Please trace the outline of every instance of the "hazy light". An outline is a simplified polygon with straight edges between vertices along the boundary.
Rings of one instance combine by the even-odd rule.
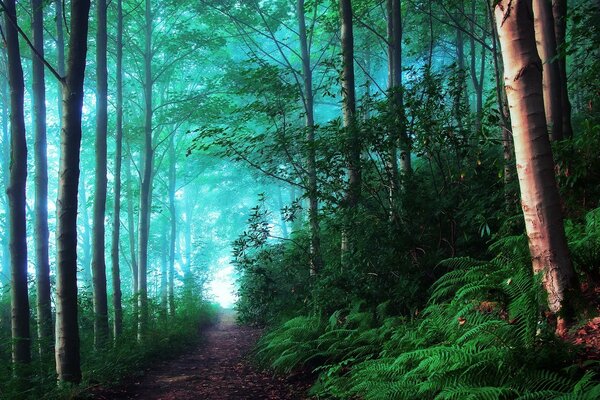
[[[213,279],[209,286],[210,296],[224,308],[232,308],[237,300],[237,296],[235,294],[236,287],[235,286],[234,270],[233,266],[229,264],[225,264],[222,268],[215,272]],[[219,265],[223,265],[220,261]],[[227,256],[226,261],[229,261]]]

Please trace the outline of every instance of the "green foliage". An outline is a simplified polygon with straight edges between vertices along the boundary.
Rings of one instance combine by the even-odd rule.
[[[300,369],[313,369],[321,374],[311,392],[320,396],[336,398],[396,399],[595,399],[600,393],[600,383],[592,370],[585,372],[572,364],[575,350],[555,337],[552,329],[542,316],[545,300],[539,277],[532,276],[528,265],[500,256],[487,262],[464,258],[448,259],[439,266],[450,270],[435,283],[428,305],[414,321],[387,315],[385,303],[373,311],[360,302],[349,309],[334,312],[328,320],[317,316],[296,317],[263,337],[255,353],[259,361],[282,373]]]
[[[200,340],[199,329],[215,320],[218,310],[217,306],[204,301],[184,297],[177,302],[178,306],[176,316],[168,319],[153,319],[145,342],[138,342],[135,324],[126,324],[122,336],[100,351],[94,350],[92,331],[86,328],[81,330],[81,352],[83,380],[81,384],[76,386],[57,386],[53,365],[43,360],[35,359],[31,366],[32,384],[24,391],[16,386],[11,377],[11,363],[3,362],[0,371],[0,399],[68,399],[84,396],[89,386],[118,384],[121,379],[139,374],[154,361],[167,358],[180,353]],[[2,319],[0,325],[3,329],[0,350],[1,359],[10,359],[10,332],[3,331],[6,325]],[[84,321],[92,318],[91,311],[81,306],[81,316]],[[159,315],[158,304],[151,304],[151,314]],[[34,356],[38,343],[34,340],[33,344]],[[0,310],[4,309],[6,303],[1,301]],[[132,318],[132,314],[127,314],[128,320]]]

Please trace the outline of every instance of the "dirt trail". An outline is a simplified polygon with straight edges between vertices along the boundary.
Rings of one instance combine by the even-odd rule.
[[[115,392],[100,394],[92,397],[99,400],[109,399],[174,400],[216,400],[305,399],[304,393],[307,389],[306,382],[290,382],[284,378],[273,377],[270,373],[258,370],[245,358],[260,335],[260,330],[236,325],[232,314],[224,314],[219,323],[207,329],[203,343],[176,359],[158,365],[132,384]]]

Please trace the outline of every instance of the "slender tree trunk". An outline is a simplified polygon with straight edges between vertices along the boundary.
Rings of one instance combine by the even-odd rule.
[[[456,123],[459,130],[462,131],[464,127],[463,115],[464,111],[463,105],[468,97],[466,85],[466,73],[464,47],[465,47],[463,31],[457,28],[456,31],[456,54],[458,74],[457,93],[455,99],[454,110]],[[463,15],[465,15],[464,2],[460,1],[458,5],[459,9],[458,15],[456,15],[456,18],[462,26],[467,25],[464,21]]]
[[[398,194],[399,184],[398,161],[397,157],[399,136],[396,129],[400,126],[396,117],[399,110],[397,107],[396,97],[401,96],[401,88],[396,85],[401,82],[401,65],[399,66],[400,70],[400,79],[397,75],[398,68],[395,67],[398,62],[398,52],[401,63],[401,35],[398,42],[396,34],[402,30],[396,28],[397,20],[401,19],[394,13],[401,9],[396,10],[395,5],[400,2],[396,0],[387,0],[386,4],[388,15],[387,25],[388,47],[388,85],[390,105],[390,112],[392,116],[389,135],[390,147],[388,156],[389,160],[386,163],[387,172],[389,179],[389,192],[390,214],[391,220],[395,220],[396,216],[395,207]]]
[[[185,249],[185,262],[182,267],[184,283],[184,290],[187,296],[191,295],[192,271],[192,228],[195,197],[189,192],[185,192],[185,213],[186,217],[183,229]]]
[[[361,187],[361,170],[360,159],[361,145],[355,125],[356,104],[354,66],[353,14],[351,0],[339,0],[341,25],[342,73],[341,79],[343,104],[343,120],[345,129],[349,178],[348,187],[344,201],[344,205],[349,214],[354,212],[359,202]],[[346,264],[346,258],[352,247],[350,236],[351,225],[348,220],[342,230],[341,252],[342,256],[342,265]],[[352,217],[348,215],[347,219],[351,221]]]
[[[169,313],[171,317],[175,316],[175,296],[174,292],[175,270],[175,252],[177,236],[177,219],[175,199],[176,181],[176,160],[174,140],[172,135],[169,142],[169,178],[168,182],[169,198],[170,223],[169,258],[169,264],[168,271],[169,275],[168,290]]]
[[[81,270],[80,278],[82,279],[85,290],[90,290],[92,283],[91,265],[92,259],[91,229],[87,204],[87,190],[85,185],[86,179],[86,170],[81,170],[79,177],[79,185],[78,192],[80,212],[81,214],[80,223],[82,227],[81,235],[82,237],[81,249],[82,251]]]
[[[117,0],[117,20],[116,53],[116,101],[115,164],[114,198],[113,221],[112,243],[111,254],[114,316],[113,331],[115,339],[119,338],[122,333],[123,325],[123,316],[119,251],[120,225],[121,197],[122,142],[123,134],[123,70],[122,66],[123,54],[122,44],[123,34],[123,19],[122,0]]]
[[[144,85],[145,107],[144,136],[143,165],[141,181],[140,196],[139,237],[139,247],[138,254],[139,258],[138,269],[139,309],[138,332],[138,339],[143,340],[147,331],[148,317],[148,295],[147,282],[148,248],[150,225],[150,206],[152,186],[153,151],[152,138],[152,120],[153,114],[152,93],[153,89],[152,68],[152,19],[151,0],[145,0],[145,40],[144,63]]]
[[[57,278],[56,361],[59,381],[64,381],[78,383],[81,379],[79,344],[77,297],[77,198],[79,177],[80,149],[82,131],[81,125],[83,98],[83,86],[87,48],[88,23],[90,4],[89,0],[71,0],[71,22],[67,63],[67,71],[62,89],[63,99],[63,114],[61,137],[61,152],[59,168],[59,179],[57,209],[58,221],[56,234],[57,240]]]
[[[136,249],[136,234],[134,220],[135,222],[134,202],[135,202],[133,194],[132,182],[133,180],[131,170],[131,159],[127,156],[125,165],[126,177],[127,207],[129,242],[131,264],[132,282],[132,287],[134,300],[134,315],[137,319],[137,297],[139,293],[138,286],[138,269]]]
[[[388,0],[387,4],[388,14],[388,86],[390,94],[390,104],[393,117],[390,133],[390,144],[389,159],[387,163],[389,182],[390,218],[396,220],[396,204],[398,196],[399,184],[398,161],[397,157],[398,143],[400,144],[400,168],[405,175],[412,173],[411,156],[411,144],[407,134],[406,127],[402,80],[402,42],[403,28],[401,0]]]
[[[482,124],[483,110],[483,92],[485,71],[486,51],[485,46],[481,46],[480,65],[479,75],[477,72],[475,35],[475,25],[477,21],[476,9],[477,1],[473,0],[471,2],[471,19],[469,24],[471,33],[470,40],[470,70],[471,78],[476,97],[475,106],[475,132],[480,132]],[[487,17],[487,12],[485,14]]]
[[[556,37],[556,44],[558,56],[557,63],[559,68],[560,82],[562,121],[563,125],[562,132],[565,137],[569,138],[573,136],[573,131],[571,121],[571,104],[569,99],[568,86],[568,79],[566,69],[566,61],[565,46],[567,22],[567,0],[553,0],[552,5],[552,11],[554,22],[554,29]]]
[[[106,252],[105,235],[105,223],[107,188],[107,126],[108,122],[107,109],[107,95],[108,87],[107,64],[107,9],[106,0],[97,0],[96,7],[97,22],[96,41],[96,76],[97,80],[96,99],[96,132],[95,151],[96,155],[95,186],[93,217],[92,255],[93,291],[94,317],[94,342],[96,349],[104,346],[108,338],[109,332],[105,250]]]
[[[63,23],[64,19],[63,14],[63,0],[54,0],[55,9],[56,37],[57,65],[57,71],[60,76],[64,76],[65,72],[65,50],[64,45],[65,41]],[[58,103],[58,115],[60,120],[62,121],[62,98],[60,94],[57,99]],[[59,90],[59,94],[62,89],[62,84],[60,81],[58,84]]]
[[[284,205],[282,195],[281,187],[277,184],[277,199],[278,203],[277,206],[279,210],[279,223],[281,228],[282,234],[283,239],[287,239],[289,238],[289,234],[287,226],[287,222],[284,213],[283,209]]]
[[[307,156],[308,192],[309,205],[308,214],[310,234],[310,274],[315,276],[322,267],[320,236],[319,209],[317,179],[315,135],[314,104],[313,79],[313,72],[311,66],[311,61],[306,28],[304,0],[298,0],[297,7],[302,64],[302,69],[304,81],[304,96],[305,116]]]
[[[548,295],[549,310],[556,315],[563,309],[566,293],[574,274],[567,247],[550,143],[546,129],[543,101],[542,78],[542,63],[536,51],[531,0],[502,0],[495,7],[495,11],[505,69],[504,77],[510,110],[513,131],[517,169],[521,193],[521,200],[534,272],[543,274],[543,282]],[[559,315],[558,333],[565,333],[564,319]]]
[[[350,238],[352,215],[355,211],[359,201],[361,185],[360,146],[360,142],[356,128],[356,91],[354,81],[354,36],[352,22],[352,4],[350,0],[340,0],[341,37],[342,57],[342,112],[344,119],[344,126],[346,138],[346,146],[349,180],[344,205],[348,214],[342,232],[341,254],[342,258],[342,265],[346,265],[348,256],[351,252],[353,247]]]
[[[9,187],[10,150],[9,119],[9,112],[8,107],[9,99],[8,80],[4,79],[0,81],[0,88],[2,96],[2,177],[3,188]],[[3,221],[3,230],[4,234],[1,239],[2,243],[3,256],[2,261],[2,273],[0,277],[0,282],[3,287],[8,286],[10,282],[10,268],[11,270],[9,243],[10,237],[9,233],[10,229],[10,219],[6,217]],[[1,49],[3,71],[8,77],[8,64],[6,56],[6,50],[5,47]],[[6,209],[8,209],[8,199],[5,191],[2,195],[2,199]]]
[[[492,45],[492,52],[494,67],[494,74],[496,85],[496,94],[497,104],[500,115],[500,126],[502,134],[503,157],[504,161],[503,169],[505,205],[507,210],[512,211],[514,205],[516,201],[517,195],[512,189],[514,165],[513,154],[514,154],[513,137],[511,127],[510,115],[506,97],[506,89],[503,84],[502,79],[504,72],[502,60],[498,44],[498,32],[494,14],[491,3],[487,2],[488,18],[490,22]]]
[[[24,378],[24,371],[23,366],[31,362],[31,346],[29,322],[29,305],[27,279],[27,251],[26,208],[27,152],[24,112],[24,81],[19,46],[15,0],[6,0],[5,5],[5,22],[4,27],[8,61],[8,78],[10,89],[10,131],[11,135],[10,162],[10,176],[7,191],[9,206],[10,234],[11,278],[12,352],[12,358],[15,375],[19,378]]]
[[[32,54],[33,108],[33,122],[35,133],[34,153],[35,157],[35,225],[37,312],[38,316],[37,325],[37,332],[39,340],[39,354],[41,359],[49,361],[53,352],[52,344],[53,336],[52,331],[53,327],[52,322],[49,253],[48,202],[48,166],[47,155],[45,87],[44,65],[39,58]],[[32,29],[34,46],[39,55],[44,55],[43,24],[43,5],[41,0],[32,0]]]
[[[533,0],[534,21],[537,50],[543,64],[543,92],[546,120],[547,125],[551,136],[551,140],[561,140],[563,136],[562,128],[563,124],[560,75],[559,64],[557,61],[557,54],[556,37],[554,29],[554,23],[551,0]]]
[[[162,246],[160,260],[161,273],[160,282],[160,310],[163,321],[166,321],[168,314],[168,250],[169,246],[168,235],[168,230],[163,228],[162,235]]]

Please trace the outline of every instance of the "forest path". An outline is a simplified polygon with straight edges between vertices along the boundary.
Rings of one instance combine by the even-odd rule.
[[[220,318],[219,322],[203,331],[204,339],[199,345],[180,357],[157,365],[115,397],[115,392],[107,397],[100,395],[93,398],[98,399],[181,400],[218,400],[303,399],[308,385],[304,382],[289,382],[284,378],[274,377],[271,373],[262,371],[254,367],[246,357],[256,342],[261,333],[260,329],[237,325],[233,313],[225,313]]]

